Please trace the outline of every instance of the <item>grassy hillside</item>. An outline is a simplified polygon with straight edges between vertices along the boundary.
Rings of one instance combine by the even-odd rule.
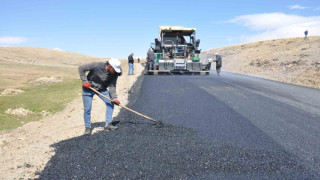
[[[320,36],[310,37],[307,41],[302,38],[291,38],[262,41],[251,43],[211,49],[202,53],[202,58],[214,57],[214,53],[218,52],[221,54],[223,61],[223,65],[222,69],[226,71],[243,74],[265,78],[294,84],[316,88],[320,88]]]
[[[65,80],[64,82],[54,83],[48,83],[40,85],[29,87],[21,88],[24,92],[16,95],[0,96],[0,130],[7,130],[15,128],[21,126],[27,122],[39,120],[47,115],[51,115],[62,110],[65,106],[75,98],[80,96],[81,90],[81,85],[78,80]],[[32,112],[32,114],[28,114],[24,116],[20,116],[8,114],[4,113],[9,109],[18,109],[22,108]]]
[[[97,58],[75,53],[65,52],[40,48],[18,47],[0,47],[0,76],[1,80],[0,87],[0,130],[6,130],[15,128],[21,126],[26,123],[31,121],[35,121],[40,119],[47,115],[53,114],[61,110],[70,102],[81,93],[81,82],[79,76],[77,67],[81,64],[97,61],[105,61],[105,59]],[[19,89],[25,91],[19,94],[3,94],[1,93],[10,88]],[[33,112],[22,116],[16,116],[22,110],[20,109]],[[17,110],[12,114],[8,114],[8,109]]]

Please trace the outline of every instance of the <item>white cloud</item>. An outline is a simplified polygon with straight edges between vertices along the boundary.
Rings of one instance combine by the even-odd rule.
[[[274,29],[279,27],[284,26],[290,25],[296,23],[301,23],[306,21],[306,17],[294,15],[289,15],[282,13],[265,13],[261,14],[256,14],[248,15],[238,16],[231,20],[229,21],[246,27],[249,27],[250,29],[257,30]]]
[[[309,35],[320,35],[320,16],[314,16],[308,17],[295,15],[291,15],[282,13],[266,13],[262,14],[256,14],[240,16],[236,17],[228,22],[237,24],[243,26],[247,27],[252,30],[260,32],[252,35],[242,35],[240,39],[245,42],[249,42],[263,40],[282,38],[291,37],[302,37],[305,30],[309,30]]]
[[[65,51],[57,47],[52,50],[61,51]]]
[[[9,36],[5,37],[0,37],[0,44],[19,44],[27,41],[27,38],[23,37],[12,37]]]
[[[298,9],[302,10],[307,8],[309,7],[306,7],[298,5],[292,5],[288,7],[291,9]]]

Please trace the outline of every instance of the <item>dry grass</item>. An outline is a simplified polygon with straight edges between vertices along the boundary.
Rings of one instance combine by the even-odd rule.
[[[92,57],[75,53],[65,52],[58,51],[40,48],[18,47],[0,47],[0,78],[2,81],[0,85],[0,90],[2,91],[8,88],[16,88],[27,87],[37,85],[44,81],[38,81],[40,80],[49,81],[50,79],[59,81],[65,79],[79,79],[78,66],[86,63],[95,62],[103,62],[107,59]],[[127,59],[121,59],[122,64],[125,66],[127,65]]]
[[[256,42],[213,49],[207,51],[202,54],[202,58],[213,57],[215,52],[219,52],[222,56],[223,62],[223,70],[231,72],[243,74],[265,78],[309,87],[320,88],[320,37],[309,37],[308,41],[303,38],[290,38]]]
[[[0,78],[2,81],[0,85],[0,90],[11,88],[19,88],[33,86],[42,82],[36,79],[47,77],[53,77],[57,79],[73,79],[78,78],[77,71],[77,67],[59,67],[45,66],[26,64],[20,64],[9,62],[4,62],[0,61]]]
[[[8,88],[17,88],[37,85],[37,84],[41,83],[36,79],[43,78],[66,79],[74,79],[78,77],[77,67],[82,64],[91,62],[100,61],[105,61],[104,59],[92,57],[75,53],[65,52],[41,48],[21,47],[0,47],[0,79],[2,79],[2,83],[0,85],[0,90]]]
[[[79,54],[75,53],[59,51],[41,48],[25,47],[0,47],[0,62],[11,62],[23,64],[29,64],[47,66],[56,66],[60,67],[73,66],[77,66],[84,63],[99,61],[102,59]]]

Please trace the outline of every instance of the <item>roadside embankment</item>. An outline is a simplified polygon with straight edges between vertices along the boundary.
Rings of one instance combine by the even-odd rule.
[[[219,53],[221,54],[223,62],[222,70],[225,71],[242,74],[259,77],[267,79],[299,85],[315,88],[320,88],[320,36],[313,36],[306,40],[303,38],[291,38],[262,41],[219,48],[211,49],[202,53],[202,58],[211,58],[215,59],[214,54]],[[214,62],[212,67],[215,67]]]

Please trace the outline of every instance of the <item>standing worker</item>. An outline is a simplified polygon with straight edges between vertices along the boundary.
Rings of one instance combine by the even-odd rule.
[[[155,55],[153,51],[151,49],[150,47],[147,53],[147,58],[148,64],[149,66],[148,65],[148,70],[155,70]]]
[[[128,75],[130,75],[130,69],[131,71],[132,76],[134,73],[134,58],[133,60],[134,53],[132,53],[128,56],[128,60],[129,70]]]
[[[207,69],[210,71],[211,67],[211,62],[213,62],[212,58],[209,58],[208,61]]]
[[[307,30],[304,32],[305,36],[305,41],[307,38],[308,34],[308,30]]]
[[[82,94],[84,109],[85,135],[91,135],[92,131],[91,124],[91,114],[92,100],[95,93],[88,88],[91,87],[95,89],[104,95],[112,99],[112,102],[100,95],[97,95],[106,103],[106,114],[105,125],[104,129],[108,131],[116,130],[119,127],[112,125],[112,117],[114,108],[114,104],[119,105],[121,101],[117,100],[116,87],[117,79],[122,73],[121,68],[121,64],[119,60],[115,58],[111,58],[108,62],[96,62],[82,65],[79,67],[79,71],[80,77],[82,81]],[[89,71],[88,75],[84,74]]]
[[[217,75],[220,76],[220,73],[222,65],[222,59],[220,55],[218,54],[220,53],[215,53],[216,58],[217,59],[212,62],[216,62],[216,67]]]
[[[138,58],[138,63],[140,63],[140,58]]]

